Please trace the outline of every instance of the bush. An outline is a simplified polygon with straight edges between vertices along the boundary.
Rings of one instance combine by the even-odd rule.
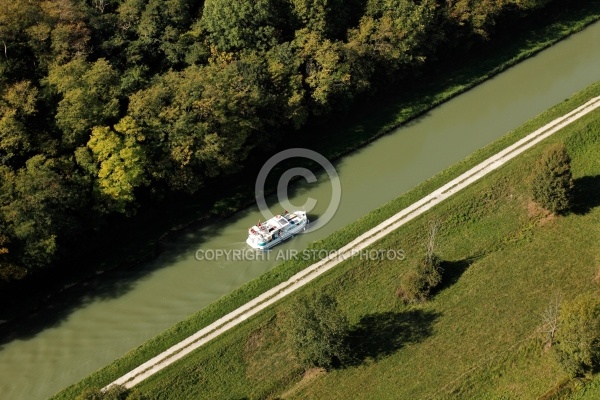
[[[87,388],[74,400],[102,400],[104,399],[104,395],[100,388]]]
[[[128,396],[129,390],[123,386],[119,385],[112,385],[110,389],[104,392],[99,388],[88,388],[83,391],[75,400],[133,400],[139,398],[135,396]]]
[[[310,298],[302,298],[293,306],[288,328],[288,336],[291,347],[302,364],[306,367],[322,367],[327,369],[332,367],[336,361],[341,362],[347,357],[348,353],[346,342],[349,326],[346,318],[340,311],[336,299],[324,293]]]
[[[556,214],[564,213],[570,209],[572,201],[573,181],[571,170],[571,161],[563,143],[557,143],[548,146],[541,157],[536,164],[531,181],[531,190],[533,200],[544,208]]]
[[[587,294],[578,296],[575,300],[562,305],[559,316],[559,325],[556,335],[556,355],[559,362],[566,372],[573,376],[581,375],[597,370],[600,365],[600,299],[597,295]]]
[[[442,279],[441,259],[435,255],[423,257],[417,264],[415,268],[409,271],[402,277],[400,287],[397,293],[404,303],[418,303],[427,300],[432,290],[440,284]]]

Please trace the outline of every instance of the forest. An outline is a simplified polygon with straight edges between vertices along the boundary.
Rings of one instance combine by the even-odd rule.
[[[551,0],[64,0],[15,0],[0,2],[0,283],[14,282],[64,260],[81,237],[103,226],[112,215],[133,216],[145,203],[181,193],[203,196],[215,178],[227,177],[245,168],[250,153],[259,149],[267,154],[271,143],[291,135],[311,122],[351,107],[358,99],[374,95],[389,85],[398,90],[432,64],[486,43],[500,32],[510,30],[520,20],[546,7]]]

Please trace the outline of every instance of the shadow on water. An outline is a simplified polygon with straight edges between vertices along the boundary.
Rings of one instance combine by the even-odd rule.
[[[53,289],[46,289],[47,293],[38,297],[30,308],[13,318],[7,317],[4,313],[0,314],[0,321],[9,319],[0,324],[0,352],[6,344],[16,340],[30,340],[46,329],[59,326],[74,312],[98,301],[117,299],[134,289],[138,283],[156,271],[169,267],[193,254],[204,243],[221,234],[224,228],[244,217],[246,212],[241,212],[225,220],[207,220],[191,225],[172,234],[168,239],[168,248],[165,252],[159,241],[147,255],[145,259],[125,267],[118,267],[111,270],[103,271],[101,266],[97,267],[96,274],[65,283]],[[11,303],[1,305],[3,310],[10,309]],[[103,257],[100,255],[88,254],[88,258]],[[85,262],[85,257],[78,257],[77,262]],[[114,237],[115,243],[120,243],[122,238]],[[32,296],[39,295],[32,292]]]
[[[572,211],[576,214],[583,215],[588,213],[596,207],[600,206],[600,175],[594,176],[585,176],[574,180],[574,206]]]
[[[74,276],[69,279],[53,279],[50,272],[46,283],[42,278],[35,287],[23,282],[18,301],[5,294],[0,296],[0,350],[7,344],[15,340],[31,340],[46,329],[58,327],[73,313],[98,301],[117,299],[131,291],[143,280],[148,278],[153,272],[171,267],[193,256],[198,249],[224,234],[225,230],[236,226],[249,215],[256,215],[257,220],[263,218],[257,206],[253,205],[226,218],[216,217],[205,218],[179,229],[171,230],[169,211],[161,207],[137,219],[139,225],[132,228],[113,232],[108,241],[111,245],[101,245],[94,249],[85,248],[85,252],[74,256],[69,263]],[[293,184],[288,189],[289,198],[311,192],[310,185]],[[177,212],[198,215],[196,208],[206,210],[207,204],[188,202],[185,210],[182,206]],[[277,196],[267,196],[267,203],[273,212],[277,214]],[[246,226],[240,228],[239,245],[244,246],[247,233]],[[160,239],[154,236],[160,229],[153,225],[159,225],[170,234]],[[313,221],[318,220],[318,214],[311,213],[309,217]],[[29,303],[23,304],[23,299],[28,299],[28,292],[31,296]],[[151,228],[155,233],[144,232]],[[77,275],[77,269],[82,266],[81,270]],[[149,241],[157,244],[148,245]]]
[[[441,314],[433,312],[420,310],[412,310],[401,312],[389,312],[370,314],[363,316],[358,323],[349,331],[348,341],[350,357],[348,361],[344,362],[343,366],[357,366],[369,359],[378,360],[389,356],[408,344],[421,342],[433,333],[433,324]]]
[[[99,300],[116,298],[124,294],[133,288],[135,280],[141,276],[142,272],[138,270],[121,270],[115,273],[100,274],[96,277],[87,279],[81,282],[66,285],[60,293],[51,295],[33,311],[8,321],[0,326],[0,351],[3,347],[2,344],[6,344],[16,340],[28,340],[33,338],[38,334],[46,329],[59,326],[73,312]]]

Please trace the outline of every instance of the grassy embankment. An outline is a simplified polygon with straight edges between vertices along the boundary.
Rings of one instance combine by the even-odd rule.
[[[600,293],[600,110],[596,110],[474,185],[374,245],[375,249],[403,249],[408,257],[403,261],[351,259],[307,287],[141,384],[138,389],[150,398],[188,399],[195,398],[378,398],[550,398],[576,391],[583,381],[569,381],[545,346],[545,335],[540,332],[543,311],[559,296],[568,300],[583,292],[592,291]],[[293,300],[311,291],[324,292],[334,295],[352,324],[351,347],[353,363],[328,372],[313,370],[305,375],[285,344],[283,327]],[[548,215],[529,200],[527,180],[533,165],[546,144],[558,141],[564,141],[572,158],[577,195],[575,211],[561,218]],[[430,302],[414,306],[404,306],[396,296],[400,278],[422,255],[429,222],[434,219],[441,223],[437,252],[444,261],[444,282]],[[530,131],[588,98],[600,94],[599,82],[581,94],[542,115],[509,135],[513,137]],[[572,394],[591,397],[599,384],[596,380],[584,392]],[[383,208],[390,209],[401,199]]]
[[[418,100],[404,100],[389,106],[396,110],[392,114],[386,109],[354,130],[364,135],[365,130],[371,132],[371,138],[384,133],[391,128],[424,111],[428,105],[437,104],[459,93],[528,56],[550,45],[561,38],[580,29],[598,17],[598,12],[588,11],[582,15],[570,15],[566,18],[528,36],[523,36],[522,40],[513,42],[493,57],[486,57],[485,61],[444,76],[445,84],[433,84],[424,92],[419,93]],[[306,265],[302,262],[288,262],[269,273],[253,281],[131,352],[120,359],[58,395],[57,398],[70,398],[83,387],[92,385],[102,386],[144,361],[175,343],[265,290],[282,281]],[[340,246],[358,234],[370,228],[408,204],[464,171],[474,164],[527,133],[523,131],[513,133],[493,145],[426,182],[399,199],[372,213],[323,241],[314,244],[315,248],[333,249]],[[554,111],[557,115],[568,109],[572,103]],[[335,152],[342,153],[348,149],[339,149]],[[350,128],[345,132],[352,132]]]

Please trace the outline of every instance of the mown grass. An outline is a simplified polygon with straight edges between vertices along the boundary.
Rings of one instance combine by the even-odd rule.
[[[349,260],[314,283],[141,384],[138,389],[150,399],[233,398],[372,398],[376,399],[429,398],[559,398],[554,395],[593,397],[598,391],[597,379],[581,389],[581,381],[569,381],[554,359],[551,351],[544,350],[545,337],[539,330],[542,321],[541,313],[558,294],[567,300],[584,291],[600,291],[596,277],[600,264],[600,198],[588,194],[600,192],[600,114],[598,110],[553,137],[374,245],[375,249],[404,249],[407,260]],[[314,370],[305,375],[285,344],[285,322],[293,300],[312,291],[327,292],[335,296],[353,326],[350,342],[353,360],[346,365],[328,372]],[[579,203],[572,214],[553,218],[531,204],[526,183],[532,166],[546,143],[563,140],[572,156]],[[423,253],[428,224],[434,218],[441,223],[437,252],[444,260],[445,280],[431,301],[417,306],[404,306],[395,295],[401,276]],[[600,93],[598,83],[593,93]]]
[[[86,386],[103,386],[145,361],[273,286],[281,282],[309,264],[305,261],[298,260],[284,263],[268,273],[252,281],[180,323],[75,385],[57,394],[55,398],[72,398]],[[471,86],[544,48],[569,34],[577,31],[598,18],[598,12],[588,10],[585,15],[565,21],[559,21],[529,36],[523,36],[520,47],[511,42],[511,56],[498,65],[480,66],[461,75],[462,79],[453,84],[440,86],[437,95],[432,91],[429,97],[424,98],[413,104],[407,103],[402,106],[397,103],[393,105],[394,113],[388,110],[385,119],[389,122],[382,125],[381,115],[376,116],[359,130],[367,129],[375,137],[424,111],[426,107],[432,107],[466,89],[468,81],[472,81]],[[436,188],[533,130],[536,124],[540,125],[568,111],[586,100],[599,89],[595,86],[549,111],[521,129],[514,132],[420,185],[403,196],[373,212],[327,238],[312,245],[316,249],[336,249]],[[339,155],[350,149],[338,150]],[[371,121],[378,121],[370,125]]]

